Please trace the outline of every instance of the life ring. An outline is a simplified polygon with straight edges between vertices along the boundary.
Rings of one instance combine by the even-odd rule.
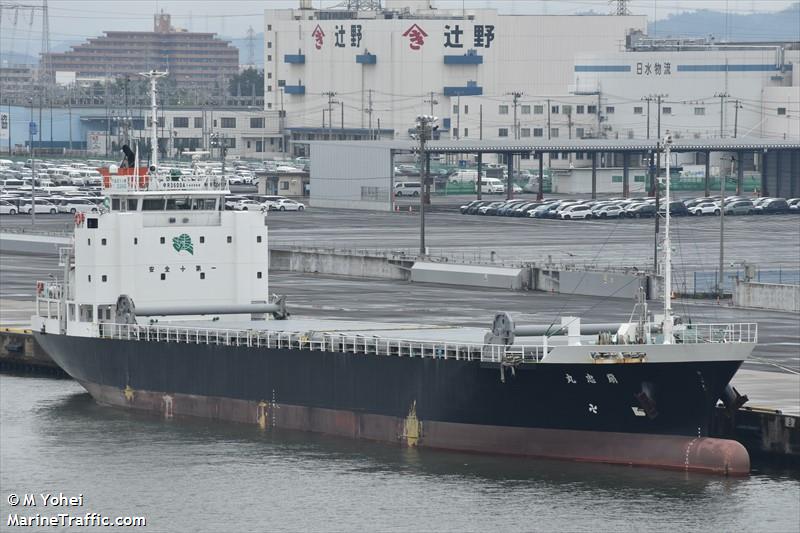
[[[76,225],[80,227],[83,223],[85,219],[85,214],[82,212],[76,212],[74,216],[74,220]]]
[[[36,286],[37,294],[40,295],[44,292],[44,282],[40,281],[37,281]]]

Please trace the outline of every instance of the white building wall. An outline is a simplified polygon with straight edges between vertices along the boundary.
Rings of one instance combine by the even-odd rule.
[[[315,207],[326,207],[390,211],[393,207],[393,174],[392,151],[385,143],[365,141],[357,143],[322,142],[312,142],[312,154],[310,176],[310,206]]]
[[[646,17],[576,16],[503,16],[492,10],[467,10],[465,20],[460,9],[450,13],[439,11],[425,13],[447,18],[315,20],[314,10],[267,10],[265,14],[265,104],[268,110],[285,109],[289,126],[321,127],[323,111],[327,115],[329,97],[323,93],[334,92],[332,110],[334,126],[341,124],[341,104],[344,103],[344,127],[368,127],[371,89],[373,128],[381,119],[381,128],[394,128],[396,137],[406,138],[417,114],[430,113],[433,92],[433,115],[452,119],[451,110],[456,98],[443,94],[445,87],[465,87],[469,81],[482,88],[482,96],[489,102],[508,99],[507,93],[518,91],[530,95],[564,95],[572,80],[574,55],[580,51],[593,50],[609,53],[617,50],[629,29],[644,29]],[[463,55],[471,50],[482,57],[482,65],[452,65],[444,63],[444,55]],[[494,39],[488,46],[475,46],[475,27],[486,28],[493,27]],[[447,24],[454,31],[456,24],[463,32],[460,39],[463,48],[445,47]],[[425,32],[424,43],[412,46],[409,35],[403,34],[415,24]],[[374,66],[356,63],[356,55],[367,52],[377,57]],[[282,84],[305,87],[303,95],[287,94]],[[345,28],[343,47],[336,47],[337,25]],[[285,55],[304,55],[302,64],[287,63]],[[361,40],[351,41],[351,28],[361,25]],[[315,41],[314,33],[317,25],[321,31],[319,43]]]
[[[782,135],[790,125],[766,127],[764,118],[778,112],[772,100],[783,101],[788,98],[797,102],[799,87],[789,87],[800,64],[800,52],[790,50],[783,55],[778,47],[759,49],[712,49],[700,51],[633,51],[613,53],[581,53],[576,56],[573,90],[578,93],[599,93],[601,100],[601,134],[609,138],[647,137],[647,103],[644,98],[650,97],[650,137],[656,138],[658,121],[657,95],[662,95],[661,132],[668,130],[675,136],[686,138],[749,136],[775,138]],[[784,92],[770,93],[776,98],[761,96],[776,88],[790,89]],[[794,138],[800,137],[800,129],[794,128]],[[720,94],[727,95],[721,103]]]

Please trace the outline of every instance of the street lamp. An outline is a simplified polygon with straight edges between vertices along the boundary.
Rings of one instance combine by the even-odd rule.
[[[420,200],[420,256],[426,256],[425,233],[425,208],[426,198],[429,194],[430,179],[429,172],[430,170],[429,157],[425,150],[425,143],[433,138],[434,133],[438,130],[437,117],[430,115],[418,115],[416,121],[415,133],[411,136],[419,141],[419,148],[420,174],[422,178]]]

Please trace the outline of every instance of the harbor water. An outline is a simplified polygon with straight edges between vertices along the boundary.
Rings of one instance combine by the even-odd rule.
[[[510,530],[567,531],[800,531],[800,472],[755,466],[750,478],[738,479],[637,468],[441,452],[284,431],[262,430],[256,426],[191,419],[166,419],[98,405],[75,381],[0,375],[0,478],[2,530],[6,530],[10,514],[58,513],[58,509],[11,507],[9,494],[50,493],[84,497],[76,515],[96,512],[106,516],[144,516],[147,522],[142,531],[419,531]]]

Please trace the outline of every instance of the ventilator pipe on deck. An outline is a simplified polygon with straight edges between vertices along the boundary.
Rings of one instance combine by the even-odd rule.
[[[117,302],[116,314],[118,323],[135,323],[136,316],[180,316],[203,315],[248,314],[255,315],[269,313],[276,319],[286,319],[289,315],[286,309],[285,296],[275,297],[272,303],[226,304],[199,304],[177,305],[152,305],[136,306],[131,298],[126,295],[121,295]]]
[[[616,334],[624,323],[581,323],[580,317],[562,317],[560,324],[540,325],[516,325],[508,313],[500,312],[495,315],[490,332],[485,335],[485,343],[490,344],[501,344],[510,345],[514,343],[515,337],[540,336],[570,336],[570,345],[582,335],[591,335],[603,333]],[[655,324],[651,324],[651,330],[657,331],[659,327]]]

